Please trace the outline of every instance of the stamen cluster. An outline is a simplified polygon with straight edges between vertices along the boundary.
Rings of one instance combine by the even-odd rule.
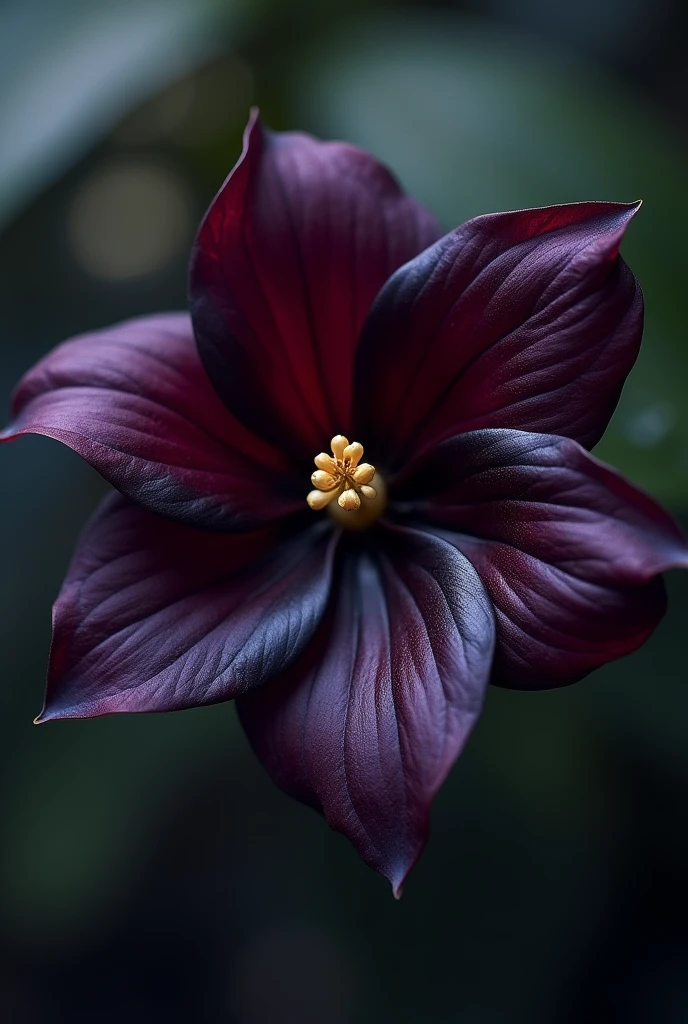
[[[313,510],[322,510],[336,498],[339,507],[346,511],[355,511],[361,507],[361,498],[374,499],[378,492],[369,485],[375,474],[375,467],[367,463],[360,462],[364,452],[363,446],[357,442],[349,443],[348,439],[342,435],[336,435],[331,441],[332,455],[322,452],[313,459],[317,468],[310,478],[315,488],[307,496],[307,503]]]

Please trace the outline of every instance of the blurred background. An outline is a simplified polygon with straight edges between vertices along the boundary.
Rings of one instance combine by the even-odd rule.
[[[530,695],[493,690],[471,744],[435,803],[431,841],[400,902],[315,815],[277,792],[249,751],[230,704],[165,716],[111,718],[33,728],[41,704],[50,630],[50,609],[81,526],[105,490],[98,477],[73,454],[45,438],[28,438],[0,450],[0,639],[3,671],[0,699],[0,1021],[10,1024],[177,1024],[373,1024],[596,1024],[687,1024],[688,1014],[688,690],[685,667],[688,578],[669,578],[672,608],[657,634],[641,651],[567,690]],[[686,8],[681,0],[389,0],[2,0],[0,13],[0,389],[5,403],[19,375],[58,340],[139,313],[184,307],[187,255],[198,220],[237,156],[248,107],[258,102],[269,125],[354,140],[383,158],[448,227],[480,212],[584,199],[646,200],[623,246],[648,302],[645,348],[599,454],[661,498],[685,524],[688,519],[688,393],[686,204]]]

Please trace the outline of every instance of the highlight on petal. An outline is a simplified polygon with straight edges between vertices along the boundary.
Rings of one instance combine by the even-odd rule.
[[[455,230],[398,271],[382,289],[363,328],[356,365],[355,390],[359,418],[353,426],[358,436],[364,437],[374,462],[396,466],[450,435],[485,427],[505,427],[562,434],[590,447],[599,440],[616,405],[626,377],[637,356],[642,332],[643,306],[639,284],[618,253],[621,237],[640,204],[583,203],[478,217]]]
[[[115,494],[107,498],[83,533],[54,610],[54,627],[45,707],[38,721],[62,718],[84,718],[118,712],[170,711],[228,700],[277,675],[301,653],[317,627],[328,600],[336,535],[323,522],[282,540],[274,528],[239,536],[199,531],[165,521]]]
[[[639,647],[652,632],[665,610],[664,587],[658,575],[672,568],[688,568],[688,543],[669,515],[649,497],[586,452],[578,443],[561,437],[506,430],[480,430],[447,440],[425,455],[392,490],[391,511],[432,524],[469,558],[480,574],[494,604],[497,618],[497,648],[492,682],[523,689],[556,686],[574,682],[598,666]]]
[[[427,841],[430,803],[462,749],[481,709],[492,658],[494,639],[493,612],[476,571],[455,548],[439,539],[415,530],[382,527],[376,549],[352,542],[342,557],[341,576],[329,612],[304,656],[282,677],[238,702],[239,715],[255,750],[276,783],[288,793],[323,811],[330,826],[348,837],[364,861],[389,879],[396,896]]]
[[[199,231],[191,261],[190,292],[192,314],[201,357],[212,381],[232,412],[256,433],[295,453],[319,451],[325,440],[349,427],[354,350],[362,324],[375,296],[390,274],[440,236],[439,228],[430,214],[403,193],[389,171],[370,155],[348,143],[319,141],[303,132],[273,133],[263,129],[255,111],[246,129],[243,154],[211,206]]]
[[[170,314],[139,318],[67,341],[52,351],[25,375],[13,397],[13,422],[0,436],[0,440],[11,440],[23,434],[36,433],[55,438],[75,450],[118,490],[144,507],[179,522],[220,531],[250,530],[303,508],[302,488],[283,454],[251,434],[230,414],[213,390],[199,359],[188,314]]]

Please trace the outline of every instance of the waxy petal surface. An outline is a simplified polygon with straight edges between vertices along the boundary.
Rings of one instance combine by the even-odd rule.
[[[239,700],[240,715],[254,748],[277,784],[289,793],[323,811],[331,827],[347,835],[364,861],[390,879],[396,895],[426,842],[431,801],[461,751],[481,709],[492,658],[494,638],[493,610],[478,576],[468,561],[449,544],[422,532],[391,527],[380,533],[378,547],[346,549],[335,600],[314,641],[291,671],[264,689]]]
[[[0,437],[6,441],[26,433],[44,434],[72,447],[122,493],[144,507],[179,522],[220,531],[250,530],[303,508],[303,483],[291,473],[286,456],[254,436],[234,419],[217,396],[200,362],[188,314],[168,314],[131,320],[108,329],[81,336],[56,347],[24,376],[13,397],[13,421]]]
[[[273,528],[238,536],[191,529],[159,518],[116,494],[107,498],[82,535],[54,610],[54,626],[46,701],[40,720],[89,717],[116,712],[167,711],[225,701],[267,681],[291,663],[303,650],[317,627],[328,600],[335,535],[326,521],[283,539]]]
[[[668,569],[688,566],[688,543],[675,522],[654,500],[583,449],[577,442],[558,436],[511,430],[486,429],[459,435],[438,445],[411,467],[392,492],[392,507],[429,523],[447,527],[485,541],[496,541],[514,546],[547,563],[586,579],[615,586],[643,584]]]
[[[637,207],[608,203],[584,203],[479,217],[456,229],[401,269],[381,291],[364,326],[357,359],[355,383],[356,435],[365,439],[372,462],[390,469],[447,437],[482,427],[507,427],[565,435],[591,447],[599,440],[617,403],[623,382],[637,355],[642,333],[642,296],[635,277],[617,253],[622,236]]]
[[[688,567],[688,544],[671,518],[651,499],[568,438],[506,430],[482,430],[451,438],[423,457],[393,491],[392,510],[433,525],[468,557],[480,574],[496,608],[498,641],[492,682],[526,689],[562,685],[576,681],[595,667],[638,648],[655,628],[665,609],[664,589],[659,574],[671,568]]]
[[[258,434],[308,460],[328,445],[330,437],[349,428],[354,350],[364,320],[375,296],[390,274],[438,238],[440,231],[431,215],[402,193],[389,171],[368,154],[344,142],[321,142],[303,133],[267,133],[254,114],[247,128],[242,156],[212,204],[199,231],[191,263],[190,290],[192,314],[201,356],[211,379],[233,413]]]

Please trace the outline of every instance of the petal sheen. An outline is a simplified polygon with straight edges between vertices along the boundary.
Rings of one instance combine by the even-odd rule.
[[[355,376],[356,435],[366,439],[372,461],[394,465],[451,435],[483,427],[509,427],[571,436],[589,448],[599,440],[616,405],[624,380],[637,356],[642,330],[642,297],[636,279],[617,253],[625,228],[638,207],[607,203],[580,204],[482,216],[456,229],[397,272],[379,294],[363,329]]]
[[[228,700],[271,678],[299,655],[318,626],[329,595],[334,536],[325,522],[280,541],[273,528],[239,536],[195,530],[163,520],[115,494],[107,498],[83,534],[54,609],[54,624],[46,702],[40,721],[58,718],[82,718],[117,712],[169,711]]]
[[[440,232],[432,216],[403,194],[391,174],[371,156],[348,143],[319,141],[304,133],[272,133],[264,131],[255,113],[247,126],[243,154],[211,206],[200,229],[192,257],[190,289],[193,320],[201,356],[211,379],[233,413],[256,433],[309,459],[326,445],[331,436],[349,429],[354,350],[362,324],[375,296],[390,274],[436,239]]]
[[[659,574],[671,568],[688,568],[688,545],[675,523],[655,502],[569,439],[509,430],[481,430],[447,440],[423,457],[394,490],[391,509],[442,528],[441,535],[454,543],[476,566],[496,607],[498,640],[493,681],[502,685],[537,688],[571,683],[601,664],[634,650],[649,636],[664,612],[664,593]]]
[[[261,691],[238,701],[240,715],[254,748],[279,787],[323,811],[331,827],[347,836],[365,862],[388,877],[397,896],[409,871],[418,858],[427,838],[430,803],[462,749],[481,708],[492,659],[494,632],[492,609],[479,578],[466,558],[444,541],[421,532],[391,527],[375,553],[363,547],[346,550],[335,600],[315,639],[293,669]]]
[[[144,507],[179,522],[220,531],[249,530],[303,508],[303,484],[290,474],[286,457],[251,434],[233,418],[215,393],[199,359],[188,314],[170,314],[140,318],[68,341],[53,350],[23,377],[13,397],[13,421],[0,437],[7,441],[25,433],[41,433],[67,444],[89,462],[118,490]]]

